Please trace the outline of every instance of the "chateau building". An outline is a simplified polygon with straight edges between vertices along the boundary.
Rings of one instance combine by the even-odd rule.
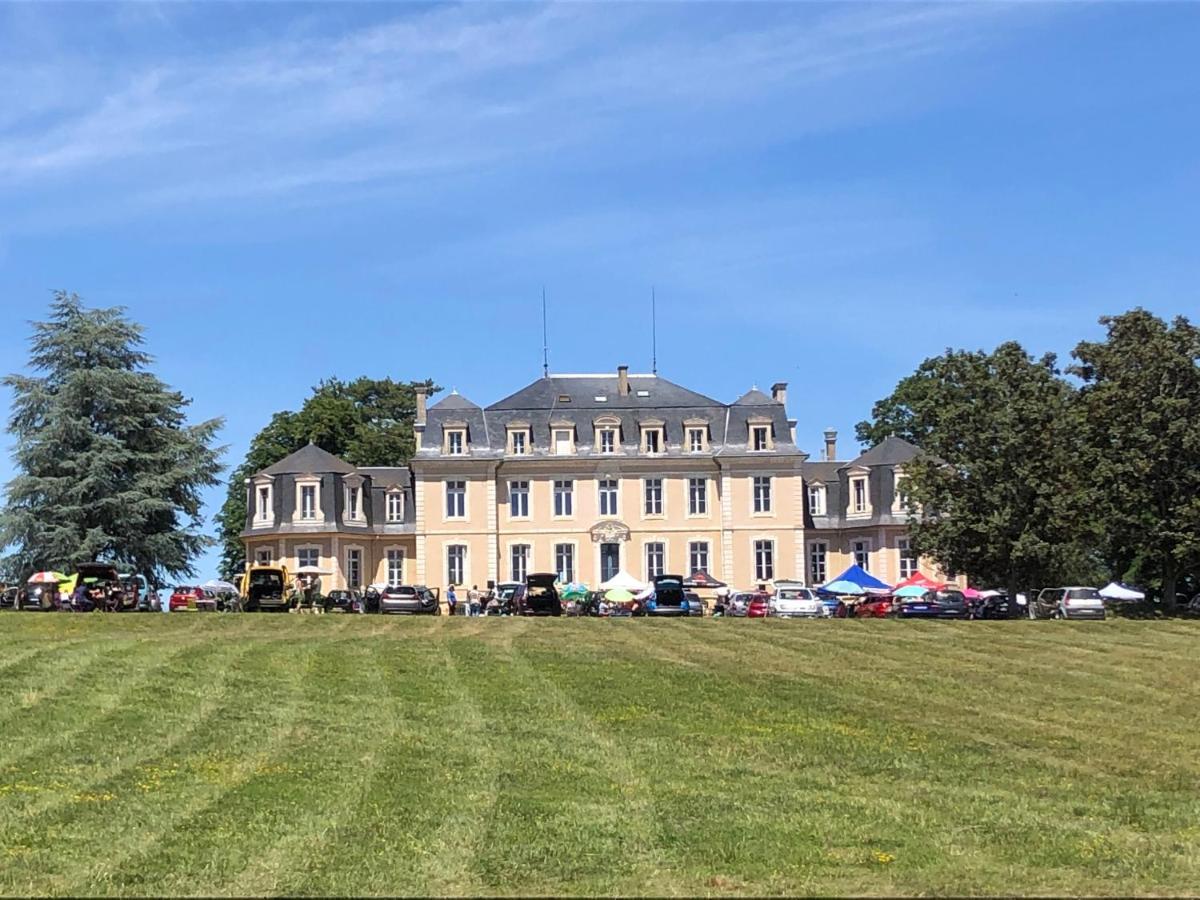
[[[355,467],[311,444],[247,480],[248,516],[244,537],[248,561],[317,566],[328,573],[326,587],[361,587],[373,583],[486,586],[543,571],[595,586],[623,569],[639,578],[703,571],[738,588],[788,578],[819,585],[855,561],[887,582],[915,572],[918,562],[908,549],[903,504],[903,466],[917,451],[893,438],[850,462],[836,462],[836,434],[827,431],[824,459],[813,463],[796,447],[795,422],[786,416],[787,385],[776,384],[768,395],[755,388],[728,405],[653,375],[630,374],[623,366],[613,375],[548,375],[485,409],[454,392],[430,407],[419,392],[415,424],[417,451],[405,467]]]

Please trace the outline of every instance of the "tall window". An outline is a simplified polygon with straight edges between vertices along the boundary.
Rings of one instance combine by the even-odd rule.
[[[652,454],[656,454],[662,452],[663,438],[661,429],[654,427],[643,429],[643,447],[645,453]]]
[[[255,560],[258,565],[270,565],[273,560],[273,554],[271,549],[266,548],[257,550]]]
[[[769,513],[772,509],[772,476],[753,476],[753,512],[758,513]]]
[[[319,554],[320,552],[318,548],[297,548],[297,564],[299,569],[308,566],[316,567],[319,566]]]
[[[347,488],[347,518],[352,521],[361,519],[361,487],[356,486]]]
[[[690,573],[702,572],[709,573],[709,543],[706,541],[689,542],[689,567]]]
[[[510,496],[510,516],[514,518],[523,518],[529,516],[529,481],[511,481],[509,488]]]
[[[301,488],[301,519],[316,519],[316,485],[303,485]]]
[[[448,545],[447,550],[447,584],[452,585],[460,585],[464,584],[465,561],[467,548],[463,545]]]
[[[823,485],[810,485],[808,489],[809,513],[814,516],[821,516],[825,515],[825,489]]]
[[[909,507],[909,496],[908,491],[905,485],[906,479],[898,475],[895,477],[894,490],[894,509],[901,511],[907,511]]]
[[[347,549],[346,568],[347,582],[348,588],[355,589],[361,587],[362,557],[362,551],[358,549]]]
[[[560,580],[565,583],[569,583],[575,581],[575,573],[574,544],[556,544],[555,549],[555,570]]]
[[[824,584],[827,577],[827,557],[828,547],[825,542],[814,542],[809,545],[809,565],[810,585],[817,586]]]
[[[402,549],[388,549],[386,555],[386,579],[388,586],[400,586],[403,582],[404,553]]]
[[[599,515],[604,516],[618,516],[618,481],[611,479],[598,481]]]
[[[663,483],[661,478],[647,478],[644,483],[644,509],[645,515],[663,515]]]
[[[403,521],[404,512],[403,505],[403,494],[399,491],[389,491],[386,496],[386,521],[390,523],[399,523]]]
[[[851,482],[852,502],[852,512],[857,513],[863,513],[867,512],[867,480],[865,477],[853,478]]]
[[[703,452],[705,448],[705,430],[700,427],[690,427],[688,430],[688,443],[689,451],[693,453]]]
[[[599,434],[600,442],[600,452],[606,454],[612,454],[616,452],[616,430],[611,428],[605,428],[600,430]]]
[[[554,516],[568,517],[573,515],[573,480],[555,480],[554,485]]]
[[[524,582],[528,575],[528,566],[530,554],[530,545],[517,544],[512,546],[510,552],[510,563],[511,581]]]
[[[569,455],[572,451],[572,432],[568,429],[555,429],[553,433],[554,446],[556,455]]]
[[[447,451],[449,455],[461,455],[464,453],[465,437],[464,432],[457,430],[452,430],[447,433]]]
[[[647,579],[651,579],[665,573],[665,545],[660,542],[652,542],[645,545]]]
[[[446,482],[446,512],[447,518],[465,518],[465,504],[466,482],[459,480]]]
[[[855,563],[865,571],[870,571],[870,557],[871,545],[870,541],[864,540],[860,540],[852,542],[852,550]]]
[[[527,451],[527,433],[521,430],[511,432],[512,450],[513,455],[526,455]]]
[[[257,493],[258,498],[257,517],[262,520],[266,520],[271,518],[270,511],[270,487],[259,487]]]
[[[708,514],[707,501],[707,478],[689,478],[688,482],[689,504],[689,515],[702,516]]]
[[[899,572],[902,580],[906,579],[914,575],[918,570],[917,557],[911,546],[911,541],[907,538],[901,538],[897,540],[897,545],[899,552]]]
[[[768,426],[754,426],[752,429],[752,447],[754,451],[765,451],[770,449],[769,442],[769,430]]]
[[[774,540],[757,540],[754,544],[755,566],[755,576],[757,581],[762,582],[774,580]]]

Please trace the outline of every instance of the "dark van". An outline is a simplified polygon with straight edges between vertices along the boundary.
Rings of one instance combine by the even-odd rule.
[[[556,575],[544,573],[530,574],[527,578],[524,592],[518,591],[515,596],[518,608],[518,614],[528,616],[562,616],[562,603],[555,587]]]

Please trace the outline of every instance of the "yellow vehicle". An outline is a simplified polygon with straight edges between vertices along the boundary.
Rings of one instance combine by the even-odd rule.
[[[242,576],[240,590],[243,609],[248,612],[273,610],[284,611],[288,609],[290,604],[289,591],[289,578],[286,566],[265,565],[250,565]]]

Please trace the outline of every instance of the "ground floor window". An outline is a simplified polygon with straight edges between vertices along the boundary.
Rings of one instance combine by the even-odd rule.
[[[647,579],[650,580],[665,573],[665,545],[660,542],[652,542],[645,545]]]
[[[447,585],[462,585],[464,581],[466,550],[465,545],[449,545],[447,549]]]
[[[362,558],[362,551],[358,549],[347,549],[346,570],[347,584],[349,588],[354,589],[361,587]]]
[[[902,580],[912,577],[918,570],[917,561],[917,557],[911,546],[909,538],[901,538],[897,540],[897,545],[899,552],[899,573]]]
[[[319,548],[297,548],[297,564],[298,568],[302,568],[306,566],[319,567],[319,556],[320,552]]]
[[[399,549],[388,549],[386,557],[387,562],[386,569],[386,579],[388,586],[400,586],[403,582],[404,552]]]
[[[602,543],[600,547],[600,564],[601,568],[600,579],[601,583],[607,582],[618,574],[620,570],[620,543]]]
[[[709,543],[704,541],[689,542],[689,574],[693,574],[699,572],[710,573],[709,564]]]
[[[572,583],[575,579],[574,544],[556,544],[555,549],[555,570],[560,580],[564,583]]]
[[[273,551],[269,548],[261,548],[256,551],[255,558],[256,565],[270,565],[273,560]]]
[[[774,541],[768,540],[759,540],[754,543],[755,567],[755,576],[757,581],[762,582],[774,580]]]
[[[817,586],[824,584],[827,579],[827,561],[828,545],[823,542],[814,542],[809,545],[809,567],[810,585]]]
[[[515,582],[525,582],[528,575],[528,566],[530,554],[530,545],[512,545],[510,553],[510,566],[511,580]]]
[[[865,571],[870,572],[870,559],[871,545],[870,541],[864,540],[860,540],[852,542],[852,551],[855,564]]]

